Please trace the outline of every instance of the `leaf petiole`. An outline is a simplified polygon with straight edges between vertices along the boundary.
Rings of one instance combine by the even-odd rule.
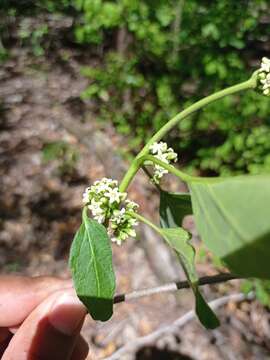
[[[160,235],[162,235],[161,233],[161,229],[153,223],[150,220],[139,214],[134,212],[129,212],[127,213],[131,215],[131,216],[135,218],[139,221],[144,223],[150,227]]]

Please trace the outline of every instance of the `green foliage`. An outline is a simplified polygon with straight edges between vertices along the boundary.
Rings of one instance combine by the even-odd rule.
[[[96,113],[100,121],[111,121],[121,134],[131,135],[129,145],[131,150],[136,149],[149,138],[150,134],[161,127],[166,121],[180,110],[207,94],[247,78],[253,66],[263,54],[263,44],[270,34],[270,27],[268,22],[269,8],[267,0],[202,2],[198,0],[183,1],[179,0],[139,1],[120,0],[116,2],[104,0],[60,0],[17,1],[3,1],[1,10],[5,15],[0,23],[0,58],[5,59],[8,53],[7,46],[7,39],[14,31],[7,31],[16,18],[22,21],[20,33],[23,44],[32,47],[34,54],[43,55],[51,30],[46,22],[28,30],[26,18],[30,15],[47,14],[69,16],[73,17],[73,40],[83,46],[88,45],[98,61],[95,67],[84,68],[82,72],[89,78],[89,87],[81,94],[84,99],[94,99]],[[205,174],[218,174],[225,175],[247,173],[255,174],[269,170],[269,145],[270,127],[269,118],[270,112],[267,100],[254,93],[243,96],[232,96],[183,121],[178,130],[170,135],[170,141],[181,156],[183,164],[191,171],[199,171]]]
[[[112,121],[119,132],[132,135],[131,149],[144,142],[152,131],[160,128],[167,120],[192,102],[217,89],[243,80],[251,70],[251,64],[258,58],[256,52],[250,51],[250,44],[257,49],[261,40],[270,34],[270,26],[263,26],[262,19],[268,11],[267,1],[250,0],[243,5],[242,1],[221,1],[212,4],[194,0],[188,2],[159,0],[154,7],[151,1],[137,1],[131,2],[124,0],[114,3],[107,1],[86,1],[79,0],[77,8],[82,11],[81,23],[77,25],[77,35],[80,42],[94,44],[109,44],[106,49],[101,66],[84,73],[91,81],[89,88],[84,92],[83,97],[97,100],[97,113],[102,121]],[[244,172],[257,173],[270,170],[267,155],[269,147],[269,109],[267,99],[251,93],[244,96],[234,96],[212,105],[180,124],[179,131],[170,135],[170,139],[191,171],[196,169],[206,173],[225,175]],[[251,134],[255,137],[259,147],[250,145]],[[239,143],[243,144],[242,148],[235,149]]]
[[[160,193],[160,212],[161,234],[169,245],[177,254],[195,296],[195,307],[196,313],[201,322],[206,328],[213,329],[219,326],[219,321],[202,296],[199,290],[198,283],[198,279],[195,267],[195,250],[190,241],[191,237],[190,234],[181,227],[184,216],[192,213],[191,198],[189,194],[179,193],[170,193],[162,191]]]
[[[159,208],[160,215],[160,219],[161,227],[167,227],[172,228],[181,227],[183,219],[186,215],[192,215],[192,209],[191,198],[190,194],[184,193],[172,193],[161,191],[160,194],[160,210]]]
[[[0,60],[5,61],[8,57],[9,53],[8,48],[16,45],[26,47],[30,49],[35,56],[42,56],[45,54],[45,50],[49,47],[54,30],[51,20],[60,20],[62,16],[75,15],[72,11],[73,7],[71,0],[61,0],[57,1],[49,0],[39,0],[35,1],[31,0],[0,0]]]
[[[48,33],[48,26],[47,24],[43,24],[33,27],[30,21],[27,18],[20,23],[20,27],[18,33],[18,35],[22,42],[30,46],[35,56],[39,56],[44,55],[43,41],[45,37]]]
[[[121,56],[115,53],[108,53],[105,59],[104,67],[99,68],[89,67],[82,69],[82,73],[90,79],[96,79],[96,81],[87,88],[82,94],[83,99],[91,98],[96,100],[96,106],[99,110],[99,114],[103,121],[111,121],[112,119],[119,132],[123,134],[128,135],[132,133],[132,120],[134,115],[143,102],[144,90],[143,88],[145,84],[143,74],[138,73],[135,68],[136,59],[132,59],[128,60]],[[138,117],[138,121],[137,131],[141,131],[141,127],[144,123],[144,120]],[[125,106],[123,106],[123,101],[125,101]],[[148,110],[151,111],[151,105]]]
[[[1,37],[0,40],[0,63],[5,61],[5,59],[6,61],[8,57],[8,53],[7,51],[3,45],[1,41]]]
[[[270,306],[270,281],[268,280],[261,280],[255,279],[257,280],[245,280],[242,285],[242,291],[247,294],[252,291],[254,291],[256,297],[260,302],[260,303],[269,308]]]
[[[79,158],[79,153],[77,149],[73,146],[64,141],[57,141],[53,142],[47,143],[43,145],[42,153],[43,161],[46,163],[54,161],[57,161],[59,173],[62,175],[71,175],[75,170],[76,165]]]
[[[70,266],[75,288],[78,296],[84,304],[93,318],[96,320],[106,321],[112,316],[113,310],[113,299],[115,288],[115,277],[112,262],[112,254],[110,242],[107,232],[104,226],[93,220],[88,218],[86,207],[83,212],[82,223],[73,241],[70,254]]]
[[[185,272],[191,288],[193,291],[195,298],[195,304],[196,313],[199,319],[204,326],[209,329],[213,329],[219,326],[219,321],[200,293],[198,285],[198,279],[194,263],[195,261],[195,250],[189,241],[190,239],[190,234],[182,228],[170,228],[166,227],[160,231],[166,241],[175,251],[179,257],[180,262]]]
[[[214,178],[207,181],[205,179],[201,181],[190,181],[189,186],[191,191],[192,205],[195,217],[196,226],[202,239],[210,250],[224,261],[233,272],[244,277],[270,278],[269,258],[270,254],[269,242],[270,238],[269,211],[270,195],[269,180],[269,176],[257,175],[259,176],[243,176],[221,179],[223,178]]]

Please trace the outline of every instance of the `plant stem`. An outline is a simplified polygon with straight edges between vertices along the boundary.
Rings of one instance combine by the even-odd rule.
[[[238,92],[256,87],[257,83],[257,75],[255,76],[252,75],[250,79],[246,81],[219,91],[204,98],[191,105],[191,106],[179,113],[164,125],[149,141],[145,147],[141,151],[143,154],[148,151],[149,146],[155,142],[157,142],[161,139],[181,120],[192,114],[207,105],[224,97]]]
[[[128,186],[136,174],[137,172],[144,163],[145,161],[149,161],[153,163],[162,167],[185,182],[201,182],[199,183],[206,182],[216,182],[221,181],[219,177],[197,177],[189,175],[171,165],[166,163],[151,155],[145,155],[135,159],[131,165],[132,166],[134,166],[133,175],[129,177],[127,182],[124,183],[125,187],[121,189],[122,183],[120,186],[120,191],[124,191]]]
[[[190,282],[186,280],[170,283],[156,287],[138,290],[136,290],[128,294],[119,294],[114,297],[114,303],[118,303],[121,302],[135,299],[154,294],[159,294],[163,292],[173,291],[190,288]],[[228,273],[220,273],[215,275],[209,276],[205,276],[198,279],[198,285],[200,286],[212,284],[216,284],[237,279],[242,279],[234,274]]]
[[[129,214],[138,220],[144,223],[149,226],[160,235],[161,235],[161,229],[149,220],[144,217],[143,216],[138,214],[139,213],[132,212],[128,212],[128,214]]]
[[[125,175],[120,185],[120,191],[125,192],[130,182],[137,172],[141,164],[138,159],[147,154],[151,145],[156,142],[162,139],[172,128],[178,124],[178,122],[184,119],[195,112],[199,110],[205,106],[226,96],[242,91],[254,88],[256,88],[257,84],[257,72],[254,72],[250,79],[246,81],[222,90],[208,96],[200,100],[181,112],[179,113],[165,124],[148,142],[133,161],[131,164],[129,169]]]
[[[164,168],[165,169],[169,172],[180,178],[182,180],[186,182],[193,180],[191,179],[196,179],[196,177],[191,176],[185,173],[180,170],[176,169],[175,167],[160,160],[154,156],[150,155],[145,155],[139,158],[141,164],[145,162],[145,161],[149,161]]]

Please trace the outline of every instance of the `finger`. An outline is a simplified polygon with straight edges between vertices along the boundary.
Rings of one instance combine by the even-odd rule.
[[[72,360],[85,360],[87,357],[89,351],[89,347],[87,343],[81,335],[78,339],[72,354],[71,359]]]
[[[19,324],[18,326],[10,327],[7,329],[13,334],[15,334],[19,328],[20,326]]]
[[[89,346],[82,336],[79,336],[79,337],[76,343],[73,353],[72,352],[71,360],[82,360],[86,359],[89,351]],[[4,355],[3,354],[5,349],[7,348],[8,344],[11,339],[13,335],[18,329],[18,327],[15,331],[15,328],[12,332],[10,328],[9,330],[3,328],[1,329],[0,330],[0,356]]]
[[[58,290],[72,287],[72,283],[71,280],[64,280],[59,278],[49,277],[38,277],[32,278],[16,276],[0,276],[0,295],[1,293],[0,302],[0,327],[12,327],[21,323],[38,304],[52,293]]]
[[[70,289],[63,292],[54,293],[45,300],[35,309],[23,323],[10,342],[2,360],[8,360],[14,359],[19,360],[35,360],[39,359],[50,360],[69,360],[74,349],[86,312],[85,308],[79,301],[74,291]]]

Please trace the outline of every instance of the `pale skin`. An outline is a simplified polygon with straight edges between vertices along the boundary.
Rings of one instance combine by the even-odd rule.
[[[88,345],[80,334],[81,328],[86,315],[86,309],[79,301],[73,288],[71,280],[67,280],[51,277],[39,277],[33,278],[17,276],[0,276],[0,359],[5,360],[80,360],[86,359],[88,352]]]

